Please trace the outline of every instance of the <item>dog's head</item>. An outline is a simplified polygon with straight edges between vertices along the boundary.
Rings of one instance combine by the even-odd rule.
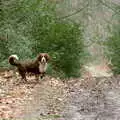
[[[41,63],[46,63],[50,60],[50,56],[46,53],[40,53],[37,58],[37,60]]]

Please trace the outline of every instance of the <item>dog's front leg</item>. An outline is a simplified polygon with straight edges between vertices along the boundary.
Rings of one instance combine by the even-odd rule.
[[[41,78],[42,80],[44,76],[45,78],[45,72],[42,72],[40,76]]]
[[[36,74],[35,76],[37,83],[39,80],[39,74]]]

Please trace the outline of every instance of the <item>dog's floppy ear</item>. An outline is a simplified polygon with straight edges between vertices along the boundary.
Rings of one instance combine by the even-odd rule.
[[[48,62],[50,60],[50,56],[46,53],[45,52],[45,57]]]
[[[39,61],[41,61],[42,55],[40,54],[38,54],[37,59]]]

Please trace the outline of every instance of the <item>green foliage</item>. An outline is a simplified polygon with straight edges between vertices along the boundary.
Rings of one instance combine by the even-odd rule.
[[[75,24],[64,21],[59,22],[53,19],[51,20],[48,19],[48,21],[44,20],[42,21],[42,25],[40,19],[42,18],[37,18],[39,19],[35,22],[34,23],[32,27],[32,31],[31,33],[36,42],[34,43],[32,48],[36,55],[39,51],[43,52],[47,52],[52,56],[52,60],[53,66],[56,70],[59,73],[63,75],[62,73],[64,73],[68,77],[73,76],[77,76],[79,75],[81,66],[83,62],[82,59],[84,51],[83,50],[83,44],[81,30],[79,27],[80,26],[75,25]],[[50,21],[51,21],[50,25],[49,22]],[[40,27],[35,27],[38,26]],[[36,32],[37,31],[39,32]]]
[[[55,5],[50,3],[46,0],[19,0],[21,1],[13,0],[6,1],[8,0],[6,0],[1,2],[1,14],[2,12],[0,19],[1,19],[0,24],[0,36],[4,36],[6,39],[6,41],[0,41],[0,56],[1,66],[5,65],[9,66],[5,62],[10,54],[17,54],[21,59],[32,58],[36,57],[37,54],[41,52],[45,52],[49,53],[51,57],[51,61],[49,66],[48,73],[52,74],[56,74],[63,77],[79,76],[80,74],[80,69],[83,63],[84,53],[82,34],[81,26],[71,22],[58,20],[56,18],[55,9]],[[4,52],[1,51],[3,50]]]
[[[114,30],[112,32],[111,38],[110,36],[108,42],[107,40],[108,53],[107,54],[109,58],[111,61],[112,65],[112,69],[115,75],[116,74],[120,74],[120,26],[118,25],[119,26],[114,26]]]

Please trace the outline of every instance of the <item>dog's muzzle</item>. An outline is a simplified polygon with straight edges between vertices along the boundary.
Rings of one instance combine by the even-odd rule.
[[[47,58],[43,57],[42,56],[41,63],[46,63],[46,59]]]

